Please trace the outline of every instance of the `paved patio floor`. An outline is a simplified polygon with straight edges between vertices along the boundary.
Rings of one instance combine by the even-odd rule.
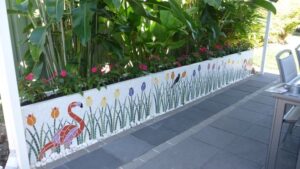
[[[279,76],[268,74],[264,75],[256,75],[249,78],[224,89],[218,91],[204,98],[188,104],[178,110],[171,112],[103,141],[67,157],[47,165],[43,168],[70,169],[112,169],[116,168],[125,169],[131,169],[135,168],[144,169],[263,169],[266,157],[275,101],[270,94],[263,91],[277,80]],[[286,141],[281,143],[280,158],[278,165],[278,169],[294,169],[296,164],[297,155],[300,138],[300,131],[296,128],[293,134],[289,135]],[[286,125],[284,129],[286,132]]]

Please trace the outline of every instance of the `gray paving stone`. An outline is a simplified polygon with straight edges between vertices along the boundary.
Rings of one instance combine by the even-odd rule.
[[[169,142],[165,142],[153,148],[152,150],[158,153],[162,152],[171,147],[172,146],[174,145],[172,144],[167,143]]]
[[[265,162],[267,151],[268,146],[267,145],[260,142],[254,140],[241,137],[232,142],[231,144],[225,147],[225,150],[229,152],[233,153],[243,158],[250,160],[259,164],[263,165]]]
[[[276,164],[276,169],[296,169],[297,157],[297,156],[298,155],[294,154],[281,150],[279,150],[277,159]]]
[[[216,113],[221,111],[227,107],[228,107],[228,106],[218,103],[207,100],[204,100],[204,101],[192,107],[195,108],[196,108],[200,110],[203,110],[211,112]]]
[[[67,167],[63,165],[65,164],[65,163],[69,161],[69,159],[64,157],[62,158],[49,163],[44,166],[40,167],[43,168],[49,169],[58,168],[58,169],[61,168],[65,169]],[[74,153],[77,154],[77,153],[78,152]],[[37,169],[39,169],[38,167]]]
[[[257,122],[265,118],[267,116],[261,113],[258,113],[254,111],[249,110],[240,108],[237,108],[235,109],[227,115],[229,116],[233,118],[234,118],[250,122],[252,123]]]
[[[176,136],[170,140],[165,143],[167,143],[171,145],[175,145],[179,143],[188,138],[189,138],[194,134],[195,134],[196,131],[199,131],[195,128],[191,129],[190,129],[184,132],[179,135]]]
[[[273,106],[275,106],[275,98],[267,96],[261,95],[259,95],[257,96],[252,99],[251,100],[251,101],[259,103],[268,105]]]
[[[281,149],[288,152],[295,154],[298,154],[298,151],[300,147],[299,142],[300,144],[300,139],[299,137],[291,136],[293,135],[288,135],[285,141],[283,141],[283,134],[281,137],[282,140],[280,145],[280,149]]]
[[[222,151],[223,152],[220,152],[210,159],[202,168],[203,169],[261,169],[262,165],[256,163],[239,157],[231,153]]]
[[[260,75],[256,75],[251,77],[251,79],[258,81],[271,82],[277,80],[279,80],[279,75],[277,75],[265,73],[266,74]]]
[[[67,166],[63,165],[61,166],[56,167],[53,169],[69,169]],[[50,169],[51,169],[51,167],[47,168]]]
[[[238,85],[231,88],[233,89],[240,90],[245,92],[252,93],[260,89],[260,88],[252,86],[251,86],[244,84],[240,84],[242,85]]]
[[[179,118],[183,118],[189,121],[190,123],[195,124],[196,124],[206,119],[215,114],[216,113],[207,110],[203,110],[199,109],[198,108],[193,106],[193,107],[187,109],[182,112],[179,113],[175,115],[175,119],[176,117]]]
[[[128,163],[124,165],[123,165],[117,169],[136,169],[140,167],[143,163],[144,162],[139,159],[135,159],[137,160],[134,160],[134,162]]]
[[[263,75],[259,75],[263,78],[276,79],[280,78],[279,77],[279,75],[271,73],[264,73]]]
[[[248,138],[250,138],[261,142],[267,144],[269,143],[269,141],[271,130],[268,128],[257,125],[253,125],[242,135]]]
[[[237,136],[234,135],[223,130],[218,129],[213,127],[207,126],[192,136],[192,137],[196,139],[204,142],[211,145],[215,146],[219,148],[223,148],[231,143]]]
[[[166,151],[160,154],[156,157],[152,159],[145,163],[145,165],[141,166],[140,169],[192,169],[199,168],[207,161],[219,151],[215,148],[204,143],[191,139],[187,139],[182,142],[174,146],[173,148]]]
[[[212,97],[208,99],[210,101],[226,105],[227,106],[234,104],[239,101],[240,101],[240,98],[228,96],[228,95],[219,94],[217,95]]]
[[[90,153],[80,157],[65,164],[68,168],[73,169],[112,169],[116,168],[122,164],[122,162],[118,159],[104,150],[102,149],[98,149],[100,150],[96,150]]]
[[[227,117],[223,117],[219,119],[211,124],[211,126],[227,131],[238,135],[241,135],[247,130],[251,127],[251,123],[249,123],[249,122],[236,119]]]
[[[141,140],[145,141],[151,145],[156,146],[168,140],[173,137],[177,134],[176,132],[166,128],[161,125],[154,125],[156,124],[146,127],[143,128],[131,134]]]
[[[204,116],[197,112],[186,110],[180,113],[183,113],[181,114],[172,116],[161,121],[156,124],[157,125],[161,125],[166,128],[176,132],[179,133],[180,133],[188,129],[197,124],[200,120],[201,119],[205,120],[203,119],[209,118],[207,117],[205,118]],[[190,120],[190,119],[183,117],[188,115],[191,116],[191,114],[194,118]],[[199,116],[201,117],[198,117]]]
[[[260,95],[269,97],[273,97],[272,94],[272,93],[264,91],[258,94]]]
[[[262,96],[263,96],[269,99],[274,99],[275,100],[274,96],[273,98],[273,93],[268,92],[264,91],[261,92],[257,94],[257,97]]]
[[[246,92],[243,91],[237,90],[236,90],[231,88],[221,93],[223,95],[225,95],[241,99],[245,97],[250,93]]]
[[[78,159],[77,158],[82,156],[88,154],[88,151],[85,149],[81,149],[83,150],[80,150],[75,153],[70,154],[65,157],[68,161],[70,161],[74,159]]]
[[[292,132],[292,134],[295,138],[296,137],[300,138],[300,126],[296,126],[296,128],[295,126]]]
[[[129,135],[128,135],[112,142],[104,146],[103,149],[105,150],[119,159],[123,162],[126,163],[138,157],[151,149],[153,146],[133,136]]]
[[[273,117],[271,116],[267,116],[269,115],[266,116],[262,119],[255,122],[255,124],[259,125],[264,127],[271,128],[272,126]]]
[[[91,152],[96,150],[102,147],[106,144],[107,144],[107,143],[103,141],[99,141],[101,142],[98,142],[87,147],[84,149],[88,152]],[[109,140],[105,140],[108,141],[109,143]]]
[[[139,157],[138,159],[144,162],[149,160],[153,158],[158,154],[159,154],[159,152],[152,149],[153,150],[151,150],[145,154]]]
[[[272,106],[264,104],[251,101],[249,101],[239,106],[238,108],[248,109],[249,110],[260,113],[267,115],[271,115],[274,114],[274,106]]]
[[[277,79],[275,79],[261,78],[252,78],[252,80],[263,82],[266,82],[270,83],[274,81]],[[278,79],[277,80],[279,80],[279,76]]]
[[[268,82],[260,81],[253,79],[251,79],[246,81],[242,84],[245,84],[251,86],[260,88],[264,87],[270,83]]]
[[[276,163],[276,168],[274,169],[296,169],[297,159],[297,154],[294,154],[283,150],[279,150],[278,155],[278,157]],[[265,166],[264,166],[260,169],[265,169]]]

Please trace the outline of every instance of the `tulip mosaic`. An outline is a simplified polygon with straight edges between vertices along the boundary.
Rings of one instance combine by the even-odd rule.
[[[26,129],[26,140],[28,147],[28,155],[33,166],[40,166],[76,151],[96,142],[100,141],[110,136],[123,131],[157,116],[177,108],[217,90],[232,83],[236,82],[247,77],[251,74],[252,64],[252,52],[248,51],[240,54],[230,55],[225,57],[198,63],[169,70],[122,82],[104,87],[99,90],[95,89],[85,91],[83,95],[75,94],[54,99],[22,107]]]

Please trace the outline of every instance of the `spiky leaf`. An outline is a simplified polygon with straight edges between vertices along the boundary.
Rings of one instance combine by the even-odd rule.
[[[64,11],[64,0],[45,0],[46,10],[49,17],[55,21],[58,22],[62,19]]]
[[[222,0],[204,0],[205,3],[217,9],[221,6]]]
[[[87,42],[91,39],[91,23],[94,13],[93,9],[91,8],[97,5],[93,2],[87,2],[85,1],[81,3],[80,6],[72,10],[72,20],[73,18],[72,26],[76,35],[78,36],[82,45],[86,46]]]

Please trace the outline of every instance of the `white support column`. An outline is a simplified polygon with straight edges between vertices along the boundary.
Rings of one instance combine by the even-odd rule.
[[[267,19],[266,23],[266,27],[264,39],[264,43],[262,55],[261,66],[261,74],[264,74],[265,68],[265,63],[267,51],[268,42],[269,38],[270,25],[271,21],[271,11],[268,11]]]
[[[6,4],[6,0],[0,0],[0,14],[1,18],[0,35],[0,90],[5,121],[6,122],[6,126],[10,149],[12,152],[15,151],[19,169],[30,169],[25,138],[24,122],[22,114],[20,105],[18,89],[17,85],[15,67],[10,34],[7,11]]]

